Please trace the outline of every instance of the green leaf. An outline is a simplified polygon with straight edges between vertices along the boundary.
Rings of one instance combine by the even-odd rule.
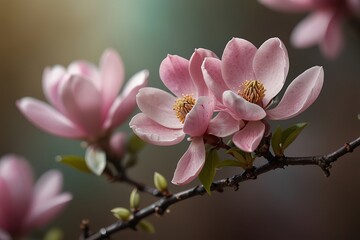
[[[86,149],[85,157],[85,161],[88,168],[94,173],[99,176],[101,175],[104,170],[106,166],[106,156],[105,152],[100,149],[90,146]]]
[[[239,166],[243,168],[243,169],[247,169],[252,168],[252,163],[253,165],[254,158],[251,153],[248,153],[241,150],[235,147],[234,147],[230,149],[225,153],[232,155],[236,160],[232,160],[235,162],[228,162],[230,160],[225,160],[226,162],[225,162],[220,164],[235,164],[232,166]],[[238,162],[238,164],[234,163],[237,162]]]
[[[154,227],[149,221],[145,220],[141,220],[138,224],[139,228],[146,232],[150,234],[154,234],[155,233],[155,229]]]
[[[281,139],[282,145],[282,149],[285,150],[297,137],[301,132],[307,125],[307,123],[298,123],[293,126],[286,129],[282,132],[282,141]]]
[[[133,209],[137,210],[139,208],[140,204],[140,196],[137,189],[135,189],[137,188],[133,189],[130,195],[130,201],[129,199],[130,204],[130,208]]]
[[[271,145],[275,155],[278,156],[282,156],[283,154],[282,141],[282,130],[280,126],[279,127],[278,126],[272,136],[271,143]]]
[[[241,162],[236,160],[232,160],[228,159],[229,160],[224,160],[219,162],[216,166],[216,168],[229,167],[243,167],[243,164]]]
[[[129,154],[126,154],[122,161],[123,161],[124,168],[130,168],[136,165],[138,160],[138,159],[137,155],[132,154],[128,153]]]
[[[111,211],[115,217],[121,220],[125,221],[129,220],[132,214],[131,215],[131,211],[125,208],[119,207],[112,209]]]
[[[226,151],[226,153],[231,155],[239,161],[239,162],[246,163],[245,156],[244,157],[244,152],[239,149],[235,147],[232,148]]]
[[[88,167],[83,157],[77,156],[67,155],[69,156],[58,156],[56,157],[56,161],[57,161],[64,164],[76,169],[80,171],[88,173],[92,172]]]
[[[208,194],[211,195],[211,190],[210,190],[216,171],[216,166],[217,166],[219,162],[219,158],[216,149],[212,149],[206,154],[206,158],[204,166],[199,175],[199,179],[203,185]]]
[[[53,228],[46,232],[46,233],[43,240],[62,240],[64,235],[62,230],[58,228]]]
[[[131,136],[127,144],[127,151],[132,154],[136,154],[142,149],[145,147],[146,143],[142,140],[136,135],[135,134]]]
[[[162,175],[156,172],[154,174],[154,184],[158,191],[159,190],[161,192],[167,191],[168,184],[166,178]]]

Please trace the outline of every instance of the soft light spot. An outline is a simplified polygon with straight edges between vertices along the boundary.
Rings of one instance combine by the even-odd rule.
[[[256,80],[247,80],[241,84],[239,92],[237,93],[244,98],[246,100],[252,103],[259,104],[259,105],[263,104],[261,102],[264,96],[265,96],[265,92],[266,90],[264,86],[260,81]]]
[[[195,104],[196,100],[195,99],[192,95],[183,95],[183,97],[177,99],[174,104],[173,106],[173,110],[175,111],[176,116],[182,124],[183,123],[184,123],[186,115],[189,113]]]

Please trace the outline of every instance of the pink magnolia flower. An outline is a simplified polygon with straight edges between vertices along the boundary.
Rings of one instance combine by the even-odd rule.
[[[180,142],[184,139],[187,133],[190,137],[191,142],[188,149],[178,162],[172,182],[179,185],[185,184],[197,177],[203,166],[205,161],[205,147],[203,137],[205,133],[219,136],[223,136],[231,134],[239,129],[237,121],[233,119],[226,113],[218,114],[215,118],[211,120],[216,104],[213,95],[209,91],[205,84],[201,69],[201,65],[204,58],[208,56],[215,57],[215,54],[208,50],[202,49],[196,49],[190,60],[185,59],[179,56],[169,55],[162,61],[160,68],[160,75],[161,79],[174,95],[159,89],[147,87],[140,90],[136,98],[138,106],[142,112],[133,117],[129,125],[137,135],[145,141],[153,144],[163,146],[174,145]]]
[[[14,155],[6,155],[0,159],[0,237],[20,237],[26,234],[33,229],[40,227],[46,224],[57,216],[72,198],[71,193],[61,193],[62,183],[62,176],[60,172],[53,170],[46,172],[36,183],[33,187],[33,178],[31,168],[24,158]]]
[[[313,67],[307,70],[300,75],[290,84],[281,100],[277,106],[273,108],[269,108],[273,99],[281,90],[285,82],[288,73],[289,63],[287,52],[285,47],[281,41],[277,38],[272,38],[263,43],[258,50],[252,43],[243,39],[233,38],[226,46],[223,53],[222,60],[211,58],[206,58],[203,64],[203,70],[204,78],[209,88],[214,94],[217,99],[222,102],[228,112],[236,119],[243,120],[245,124],[233,137],[233,141],[237,147],[248,152],[252,152],[256,149],[265,133],[266,129],[266,119],[278,120],[291,118],[299,114],[309,107],[317,98],[321,90],[323,83],[323,71],[322,67]]]
[[[112,130],[124,122],[132,112],[136,106],[135,96],[139,89],[147,84],[148,72],[147,70],[140,71],[132,77],[126,85],[122,93],[118,97],[117,95],[124,82],[124,68],[122,60],[115,50],[109,49],[104,52],[101,58],[99,68],[88,62],[82,61],[76,61],[69,65],[67,69],[61,66],[57,65],[51,68],[46,68],[43,75],[43,90],[46,97],[52,106],[38,100],[28,97],[23,98],[17,101],[17,106],[27,119],[35,125],[45,131],[58,136],[93,141],[106,135]]]
[[[297,25],[292,33],[291,40],[294,46],[301,48],[305,48],[317,44],[319,44],[324,55],[329,58],[334,58],[339,54],[343,46],[343,36],[341,26],[343,21],[347,16],[360,13],[360,0],[259,0],[260,2],[269,7],[277,10],[288,11],[311,11],[312,13]]]

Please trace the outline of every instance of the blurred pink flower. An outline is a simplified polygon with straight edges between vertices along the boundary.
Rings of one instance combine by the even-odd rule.
[[[42,175],[33,187],[33,176],[30,166],[24,158],[14,155],[6,155],[0,159],[0,236],[8,236],[19,237],[24,235],[34,229],[45,225],[57,216],[72,198],[71,193],[61,193],[62,183],[62,177],[61,173],[55,170],[49,171]]]
[[[273,99],[281,90],[285,82],[288,73],[289,63],[287,52],[285,47],[281,41],[277,38],[272,38],[263,43],[258,50],[252,43],[243,39],[233,38],[226,46],[223,53],[222,60],[214,58],[206,58],[203,64],[203,70],[204,78],[209,88],[217,99],[222,102],[225,107],[227,112],[232,115],[235,119],[244,121],[244,125],[241,130],[234,134],[233,141],[237,147],[248,152],[253,152],[258,146],[266,131],[266,118],[274,120],[287,119],[295,116],[299,114],[309,107],[317,98],[321,90],[323,83],[323,71],[322,67],[313,67],[307,70],[297,77],[288,87],[281,101],[276,107],[269,109]]]
[[[142,112],[136,115],[130,122],[130,126],[137,135],[145,141],[153,144],[165,146],[174,145],[180,142],[184,139],[187,133],[190,137],[191,142],[188,149],[178,162],[172,182],[179,185],[185,184],[197,177],[203,166],[205,161],[205,147],[203,137],[205,133],[217,135],[228,135],[238,130],[238,122],[226,113],[220,114],[215,118],[211,120],[216,104],[215,100],[212,94],[205,85],[201,69],[201,65],[205,57],[217,57],[211,51],[203,49],[196,49],[190,60],[185,59],[179,56],[169,55],[163,60],[160,66],[160,75],[161,79],[165,85],[175,96],[159,89],[149,87],[141,89],[136,98],[138,106]],[[229,122],[226,125],[219,123],[225,121]]]
[[[333,58],[337,57],[343,47],[343,35],[341,27],[343,21],[347,16],[360,13],[360,0],[259,0],[260,2],[269,7],[277,10],[297,12],[309,11],[313,12],[297,25],[292,33],[291,40],[294,46],[301,48],[305,48],[317,44],[319,44],[324,55],[329,58]]]
[[[76,61],[69,65],[67,69],[62,66],[57,65],[51,68],[46,68],[43,75],[43,90],[45,95],[51,106],[43,102],[30,97],[26,97],[17,101],[17,106],[27,119],[35,125],[45,131],[58,136],[93,141],[106,135],[112,130],[124,122],[130,115],[136,106],[135,96],[139,89],[147,84],[148,72],[147,70],[140,71],[131,78],[120,95],[117,96],[124,82],[124,68],[122,60],[115,50],[109,49],[103,53],[100,61],[99,68],[88,62],[84,61]]]

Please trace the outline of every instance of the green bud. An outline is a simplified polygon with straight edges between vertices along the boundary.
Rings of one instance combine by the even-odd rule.
[[[46,233],[43,240],[59,240],[63,239],[63,237],[64,235],[62,230],[57,228],[53,228],[46,232]]]
[[[154,184],[157,189],[162,192],[168,191],[167,190],[167,186],[168,186],[166,178],[160,174],[156,172],[154,174]]]
[[[150,234],[154,234],[155,233],[155,229],[153,225],[149,222],[146,220],[141,220],[138,224],[139,228],[146,232]]]
[[[111,210],[111,211],[115,217],[121,220],[126,221],[130,219],[131,215],[131,214],[130,210],[126,209],[127,208],[117,207],[119,208],[115,208]]]
[[[130,208],[136,210],[139,208],[140,204],[140,196],[137,189],[133,189],[130,195]]]
[[[58,156],[56,157],[56,161],[69,166],[83,172],[90,173],[92,172],[88,167],[86,163],[84,158],[79,156],[65,155],[67,156]]]

